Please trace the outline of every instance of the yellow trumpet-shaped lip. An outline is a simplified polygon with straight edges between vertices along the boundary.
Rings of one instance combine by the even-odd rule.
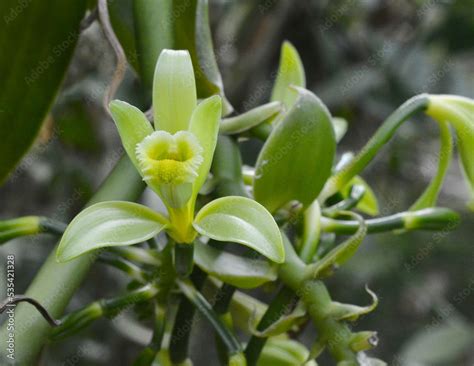
[[[202,154],[203,150],[197,139],[191,132],[185,131],[179,131],[173,135],[164,131],[155,131],[144,139],[141,143],[137,144],[136,150],[136,154],[145,181],[155,184],[167,184],[176,185],[184,183],[192,183],[198,177],[198,169],[203,161]]]

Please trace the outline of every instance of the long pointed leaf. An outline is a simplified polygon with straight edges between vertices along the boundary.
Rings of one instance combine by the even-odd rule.
[[[22,3],[15,0],[1,0],[0,5],[0,73],[0,135],[2,139],[0,146],[0,184],[15,166],[33,142],[52,103],[67,69],[79,35],[79,26],[86,9],[86,0],[79,0],[71,2],[59,0],[33,0]]]

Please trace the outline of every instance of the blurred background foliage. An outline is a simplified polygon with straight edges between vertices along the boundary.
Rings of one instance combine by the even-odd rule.
[[[350,130],[339,145],[338,152],[357,151],[389,113],[410,97],[421,92],[458,94],[474,98],[474,6],[471,0],[332,0],[237,0],[210,0],[210,12],[217,58],[224,80],[226,95],[238,113],[268,101],[275,75],[281,43],[286,39],[291,41],[301,54],[308,81],[307,85],[327,104],[333,115],[347,118]],[[474,361],[474,283],[473,215],[466,212],[463,199],[466,195],[458,166],[452,163],[439,204],[461,211],[463,218],[461,226],[453,232],[369,236],[359,254],[329,283],[333,297],[340,301],[364,304],[370,301],[362,289],[366,283],[381,297],[378,309],[357,324],[357,329],[377,329],[381,343],[372,353],[394,365],[472,365]],[[0,189],[0,218],[34,214],[69,220],[86,201],[122,153],[117,132],[102,107],[102,98],[114,67],[114,57],[98,25],[94,23],[82,33],[61,90],[33,147]],[[406,124],[364,176],[374,189],[384,215],[406,209],[426,186],[436,170],[438,132],[435,125],[417,117],[415,122]],[[109,322],[103,321],[63,343],[47,347],[43,355],[44,365],[128,365],[150,335],[130,310]],[[47,236],[15,240],[0,248],[0,254],[16,254],[16,291],[23,292],[55,243]],[[99,297],[111,296],[125,286],[125,277],[98,263],[69,307],[74,309]],[[130,68],[117,97],[147,108],[148,100],[134,72]],[[211,349],[207,337],[192,337],[196,365],[208,365]],[[253,164],[260,143],[251,140],[242,145],[245,161]],[[116,9],[132,0],[117,0],[110,2]],[[309,345],[314,336],[308,330],[303,337]],[[203,321],[196,332],[210,332]],[[143,199],[153,206],[152,195],[145,194]],[[274,289],[269,287],[264,297],[271,298]],[[4,293],[4,279],[0,279],[0,293]]]

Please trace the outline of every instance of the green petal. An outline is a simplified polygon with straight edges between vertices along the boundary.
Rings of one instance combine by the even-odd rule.
[[[283,102],[286,108],[289,109],[297,99],[298,95],[288,87],[293,86],[305,87],[306,85],[304,69],[299,55],[295,47],[290,42],[285,41],[282,46],[280,58],[280,62],[274,87],[272,91],[271,101],[278,101]]]
[[[137,159],[135,151],[137,144],[141,142],[146,137],[152,133],[153,129],[146,117],[139,109],[125,102],[117,100],[115,100],[110,103],[110,111],[117,127],[123,146],[126,151],[128,156],[139,172],[141,172],[138,160]]]
[[[216,95],[202,101],[196,108],[192,114],[189,127],[189,131],[195,135],[203,149],[203,161],[199,167],[198,172],[198,176],[194,184],[193,189],[194,195],[198,195],[197,194],[204,183],[206,179],[210,169],[216,145],[222,108],[221,98]]]
[[[211,202],[202,208],[197,215],[194,224],[194,228],[201,234],[219,241],[225,241],[238,243],[250,247],[271,260],[280,263],[284,262],[285,254],[282,239],[278,226],[269,212],[262,206],[258,203],[250,199],[242,197],[231,196],[218,199]]]
[[[72,221],[67,228],[61,240],[56,253],[57,260],[60,262],[68,261],[92,250],[105,247],[130,245],[145,241],[153,237],[167,227],[167,221],[162,216],[145,206],[134,203],[122,201],[106,201],[90,206],[78,214]]]
[[[188,129],[190,119],[197,102],[196,89],[194,74],[191,58],[188,51],[163,50],[156,65],[153,87],[153,97],[154,119],[156,130],[163,130],[173,134],[178,131]]]

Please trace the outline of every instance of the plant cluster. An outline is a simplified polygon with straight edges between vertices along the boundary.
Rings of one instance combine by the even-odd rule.
[[[204,99],[198,99],[196,68],[189,51],[164,49],[158,57],[152,85],[153,115],[151,121],[144,112],[124,101],[113,100],[109,107],[128,158],[137,174],[164,204],[167,212],[157,212],[146,206],[125,200],[96,199],[67,225],[43,217],[26,217],[0,222],[0,238],[2,242],[18,236],[47,232],[62,235],[54,257],[59,262],[100,259],[130,276],[127,292],[117,297],[99,300],[62,317],[48,334],[50,341],[57,341],[78,332],[98,318],[112,316],[130,307],[153,325],[153,338],[137,358],[134,365],[191,365],[188,349],[192,320],[198,310],[214,327],[220,362],[232,365],[316,365],[319,356],[326,351],[338,366],[386,364],[365,354],[378,344],[376,331],[355,330],[352,324],[375,309],[378,303],[376,294],[366,287],[372,301],[366,306],[342,303],[333,299],[325,281],[355,255],[367,235],[383,232],[399,233],[414,230],[440,230],[455,228],[459,215],[448,208],[435,207],[453,152],[453,136],[456,137],[461,166],[470,190],[469,207],[474,208],[474,101],[463,96],[419,94],[402,105],[387,118],[359,153],[337,155],[337,144],[347,131],[347,122],[332,115],[322,101],[305,86],[305,74],[298,52],[288,41],[282,47],[279,67],[269,102],[239,115],[232,115],[228,102],[220,91]],[[416,202],[408,210],[388,216],[380,216],[376,197],[369,185],[360,175],[402,124],[421,111],[439,124],[441,138],[438,170],[432,181]],[[250,138],[262,140],[262,147],[254,166],[243,166],[238,142]],[[265,286],[276,289],[273,299],[268,305],[243,291]],[[310,350],[298,341],[298,333],[309,324],[314,327],[317,335]],[[134,177],[119,172],[116,184],[127,185]]]

